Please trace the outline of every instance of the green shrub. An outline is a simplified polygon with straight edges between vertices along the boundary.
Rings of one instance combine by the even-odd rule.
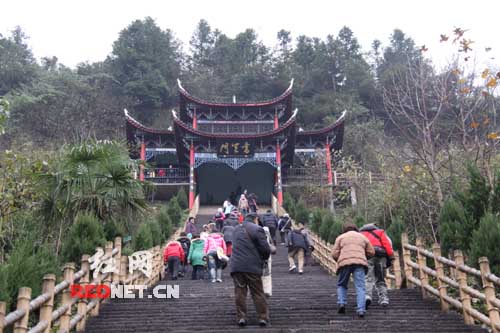
[[[188,196],[184,188],[185,187],[181,187],[178,192],[176,196],[181,209],[187,209],[189,204],[188,201]]]
[[[44,275],[50,273],[59,275],[58,263],[52,249],[48,245],[36,246],[30,239],[25,241],[16,243],[14,248],[9,254],[7,262],[0,267],[0,301],[6,301],[10,306],[10,310],[14,310],[11,306],[15,301],[19,287],[30,287],[34,296],[41,294],[41,283]],[[9,313],[9,306],[7,311]]]
[[[311,229],[314,233],[319,234],[323,219],[324,219],[324,215],[328,213],[323,209],[317,208],[313,210],[312,220]]]
[[[174,197],[168,202],[167,207],[167,213],[173,225],[177,227],[181,224],[182,212],[181,208],[176,197]]]
[[[159,214],[156,216],[156,220],[160,228],[162,236],[162,241],[167,241],[170,236],[172,233],[173,229],[171,220],[169,215],[168,215],[166,207],[162,207],[160,210]]]
[[[445,203],[440,213],[439,220],[439,229],[441,246],[444,254],[446,254],[450,251],[456,249],[469,250],[470,242],[474,228],[474,223],[471,218],[467,213],[463,206],[453,199],[449,199]]]
[[[123,237],[126,233],[124,226],[118,221],[113,220],[109,220],[104,223],[104,229],[105,239],[109,240],[113,240],[116,237]]]
[[[297,222],[301,222],[307,225],[309,221],[309,212],[305,205],[302,201],[300,201],[296,204],[293,217]]]
[[[500,253],[498,249],[500,242],[500,217],[489,213],[482,218],[478,229],[474,231],[471,243],[470,258],[472,266],[478,266],[478,259],[483,256],[488,257],[493,274],[500,275]]]
[[[366,223],[366,221],[364,217],[360,215],[356,215],[353,221],[355,225],[359,228],[365,225]]]
[[[283,208],[287,211],[290,216],[295,216],[295,201],[291,195],[287,192],[285,192],[283,196]]]
[[[396,250],[401,250],[401,236],[404,231],[405,233],[405,225],[402,220],[398,217],[396,217],[391,223],[389,227],[386,231],[387,234],[390,238],[392,242],[393,248]]]
[[[328,240],[330,243],[334,243],[337,237],[341,235],[342,233],[342,221],[337,219],[333,218],[333,223],[331,224],[329,238],[328,236]]]
[[[135,251],[138,251],[150,249],[153,245],[153,237],[150,225],[149,223],[144,223],[139,226],[139,227],[135,236],[133,239],[133,247]]]
[[[479,170],[476,166],[471,165],[468,167],[469,177],[469,188],[465,195],[465,200],[464,205],[468,213],[472,215],[473,220],[475,221],[475,225],[473,229],[476,229],[482,217],[487,210],[489,205],[490,189],[486,178],[481,174]],[[471,234],[472,236],[472,229]]]
[[[133,254],[134,253],[134,249],[132,248],[128,245],[122,248],[122,256],[129,256]]]
[[[83,254],[94,255],[96,247],[104,247],[106,242],[105,232],[100,221],[95,216],[86,214],[76,216],[75,222],[71,227],[64,243],[63,252],[63,256],[66,261],[79,263]]]
[[[330,231],[333,226],[335,222],[333,215],[329,213],[325,214],[323,217],[320,228],[319,229],[319,234],[322,239],[326,241],[328,241],[330,235]]]
[[[152,221],[148,221],[148,222],[152,237],[152,240],[153,246],[161,245],[163,242],[163,237],[161,229],[159,223],[158,224],[157,220],[150,220]]]

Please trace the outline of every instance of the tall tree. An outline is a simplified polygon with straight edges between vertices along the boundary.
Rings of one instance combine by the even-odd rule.
[[[182,57],[180,50],[180,45],[170,30],[162,30],[151,17],[147,17],[143,20],[136,20],[125,29],[121,31],[118,40],[114,41],[112,53],[109,58],[111,72],[121,85],[123,94],[133,98],[134,105],[141,113],[142,119],[148,119],[147,110],[174,105],[176,93],[176,80],[179,76]]]
[[[0,97],[6,94],[11,90],[19,88],[23,85],[31,83],[36,76],[37,72],[37,65],[33,55],[26,42],[27,37],[20,27],[16,27],[11,33],[11,37],[4,37],[0,34]]]

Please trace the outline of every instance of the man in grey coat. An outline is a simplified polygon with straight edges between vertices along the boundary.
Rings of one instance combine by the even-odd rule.
[[[271,251],[265,232],[258,224],[258,215],[254,213],[250,213],[246,215],[244,222],[236,227],[233,232],[232,253],[230,264],[230,270],[233,280],[235,288],[235,298],[237,318],[239,326],[246,326],[247,322],[247,317],[246,297],[249,288],[252,296],[258,317],[260,326],[266,326],[269,320],[268,306],[266,298],[264,293],[262,280],[263,268],[270,255]]]

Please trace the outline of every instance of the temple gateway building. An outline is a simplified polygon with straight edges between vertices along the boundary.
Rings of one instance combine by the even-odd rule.
[[[195,196],[199,195],[200,203],[219,205],[227,198],[235,198],[246,189],[256,194],[260,203],[270,204],[272,193],[282,202],[283,190],[293,178],[300,178],[301,162],[303,158],[319,155],[324,156],[324,186],[333,186],[333,177],[331,157],[333,152],[338,151],[342,148],[345,111],[337,121],[322,129],[306,131],[298,128],[296,118],[298,110],[293,108],[292,92],[293,79],[289,87],[279,96],[267,101],[222,103],[203,100],[189,94],[178,80],[179,98],[179,111],[173,111],[173,124],[166,130],[147,127],[136,120],[125,110],[127,139],[132,158],[146,161],[146,167],[141,167],[139,176],[141,180],[148,180],[155,184],[158,195],[166,195],[181,186],[189,186],[189,206],[193,205]]]

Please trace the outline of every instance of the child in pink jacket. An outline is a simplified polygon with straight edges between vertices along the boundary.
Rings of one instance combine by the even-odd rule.
[[[227,251],[226,244],[222,235],[219,233],[212,232],[205,241],[204,246],[204,253],[208,258],[208,265],[210,276],[213,282],[222,282],[222,260],[226,258],[220,258],[219,256],[225,257]],[[217,254],[221,251],[222,253]],[[220,248],[222,250],[217,250]]]

